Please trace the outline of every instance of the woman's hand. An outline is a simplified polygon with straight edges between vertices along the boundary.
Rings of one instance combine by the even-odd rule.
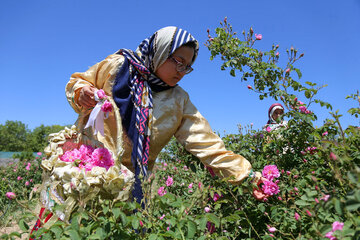
[[[262,177],[261,173],[257,172],[255,172],[255,176],[253,182],[256,187],[253,188],[253,195],[255,198],[256,199],[260,201],[266,201],[266,199],[270,196],[267,194],[265,194],[260,186],[264,181],[269,181],[266,178]]]
[[[97,89],[91,86],[87,85],[88,86],[84,86],[80,91],[78,100],[78,104],[87,109],[92,108],[96,105],[96,101],[94,99],[94,94]]]

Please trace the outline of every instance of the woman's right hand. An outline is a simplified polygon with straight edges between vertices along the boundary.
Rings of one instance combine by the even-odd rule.
[[[95,107],[96,103],[96,102],[94,99],[94,94],[96,90],[97,89],[91,86],[87,85],[80,90],[78,101],[77,100],[78,104],[85,108],[89,109]]]

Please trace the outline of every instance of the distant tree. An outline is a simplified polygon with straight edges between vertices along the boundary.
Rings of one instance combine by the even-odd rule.
[[[47,146],[48,142],[48,138],[49,134],[53,133],[58,132],[63,129],[64,129],[64,126],[58,125],[44,126],[43,124],[33,129],[29,136],[29,142],[28,140],[29,146],[33,152],[36,152],[43,151],[46,146]]]
[[[0,124],[0,151],[8,151],[12,152],[21,151],[26,151],[30,149],[27,143],[28,137],[30,133],[30,132],[25,124],[20,121],[13,121],[7,120],[4,126]]]

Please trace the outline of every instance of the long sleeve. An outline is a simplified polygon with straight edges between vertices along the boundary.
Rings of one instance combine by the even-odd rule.
[[[91,67],[85,72],[77,72],[71,75],[70,81],[67,84],[65,89],[66,91],[66,96],[69,103],[78,114],[83,110],[82,107],[77,104],[76,105],[75,96],[78,90],[87,85],[93,86],[98,89],[103,89],[108,96],[112,96],[112,81],[115,75],[119,65],[123,63],[124,59],[121,55],[114,54],[109,56],[104,60],[98,63]]]
[[[207,166],[211,167],[217,176],[229,177],[231,176],[235,178],[230,181],[236,185],[249,175],[251,168],[251,164],[243,157],[225,149],[224,143],[219,136],[212,131],[208,122],[199,112],[189,99],[184,105],[182,122],[175,135],[181,144],[185,146],[185,149],[197,157]]]
[[[110,111],[108,118],[104,119],[104,136],[98,134],[94,137],[101,142],[117,156],[121,155],[123,151],[122,126],[121,124],[119,111],[112,99],[112,86],[118,70],[120,66],[124,61],[124,57],[122,55],[114,54],[109,56],[104,60],[91,67],[85,72],[77,72],[71,75],[71,77],[65,89],[67,100],[72,107],[79,115],[77,122],[77,126],[81,129],[84,127],[88,119],[89,114],[91,113],[91,109],[84,109],[80,106],[76,104],[74,100],[76,92],[86,85],[92,86],[98,89],[103,89],[109,97],[109,101],[111,101],[114,109],[111,113]],[[93,131],[88,128],[87,131]],[[89,136],[93,134],[90,132]]]

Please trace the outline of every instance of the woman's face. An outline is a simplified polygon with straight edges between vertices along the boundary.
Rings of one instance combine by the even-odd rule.
[[[177,60],[175,61],[170,58],[167,59],[155,72],[155,73],[159,78],[170,86],[175,86],[183,77],[186,74],[184,70],[184,72],[178,72],[177,69],[177,65],[176,61],[181,63],[186,66],[190,66],[191,63],[194,55],[194,49],[190,47],[184,46],[182,46],[175,50],[175,52],[171,56]]]
[[[272,116],[274,120],[278,120],[279,117],[284,113],[282,109],[276,109],[273,114]]]

